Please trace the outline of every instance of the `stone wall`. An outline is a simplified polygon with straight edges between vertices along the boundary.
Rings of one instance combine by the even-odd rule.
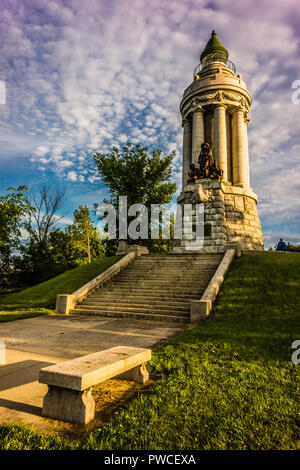
[[[263,241],[260,223],[257,210],[257,203],[253,198],[243,195],[225,194],[224,197],[225,212],[226,216],[227,238],[228,243],[239,241],[240,242],[242,249],[257,250],[263,250]]]
[[[260,224],[257,211],[257,200],[256,196],[250,188],[241,188],[237,187],[217,181],[207,180],[199,180],[194,184],[187,185],[178,198],[177,203],[182,205],[187,204],[193,204],[192,216],[194,225],[196,221],[196,204],[204,203],[204,220],[205,230],[204,245],[198,250],[204,252],[222,252],[227,244],[235,243],[239,242],[241,249],[254,250],[263,250],[263,241]],[[173,252],[184,252],[191,241],[183,240],[174,240]]]

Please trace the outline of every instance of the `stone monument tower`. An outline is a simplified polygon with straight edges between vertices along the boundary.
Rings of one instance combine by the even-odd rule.
[[[192,204],[192,212],[196,203],[204,203],[204,244],[198,251],[222,252],[227,244],[239,243],[242,249],[251,250],[263,250],[263,240],[257,210],[257,197],[250,187],[247,127],[249,121],[248,114],[251,104],[251,96],[241,75],[236,75],[235,65],[228,60],[228,52],[216,35],[215,31],[212,31],[211,37],[200,57],[200,63],[194,71],[194,80],[184,92],[180,106],[183,130],[183,156],[182,191],[177,201],[179,205]],[[174,241],[173,252],[183,252],[187,250],[187,240]]]

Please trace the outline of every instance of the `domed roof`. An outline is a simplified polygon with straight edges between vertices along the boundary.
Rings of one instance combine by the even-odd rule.
[[[216,33],[213,29],[210,40],[207,43],[200,57],[200,61],[202,62],[205,57],[210,54],[215,52],[224,55],[227,60],[229,53],[228,52],[225,48],[222,43],[216,35]]]

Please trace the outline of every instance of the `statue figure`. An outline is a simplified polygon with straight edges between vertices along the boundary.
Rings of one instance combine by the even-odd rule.
[[[193,162],[190,166],[190,172],[188,173],[189,179],[186,181],[189,183],[194,183],[198,179],[204,178],[217,179],[221,179],[223,174],[223,169],[222,171],[218,163],[213,156],[212,150],[210,146],[207,142],[203,142],[201,146],[201,151],[198,160],[199,168],[197,168]]]
[[[203,142],[201,146],[201,151],[198,159],[199,169],[199,177],[202,178],[220,179],[224,171],[220,169],[218,162],[214,159],[212,150],[210,146],[207,142]]]
[[[194,166],[196,165],[192,164],[190,166],[190,172],[188,174],[189,178],[187,182],[190,183],[194,183],[197,178],[198,180],[199,176],[199,169]]]

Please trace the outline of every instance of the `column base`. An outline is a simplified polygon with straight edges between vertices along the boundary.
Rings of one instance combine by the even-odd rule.
[[[250,186],[248,184],[240,183],[235,183],[234,182],[233,187],[243,188],[246,189],[250,189]]]

